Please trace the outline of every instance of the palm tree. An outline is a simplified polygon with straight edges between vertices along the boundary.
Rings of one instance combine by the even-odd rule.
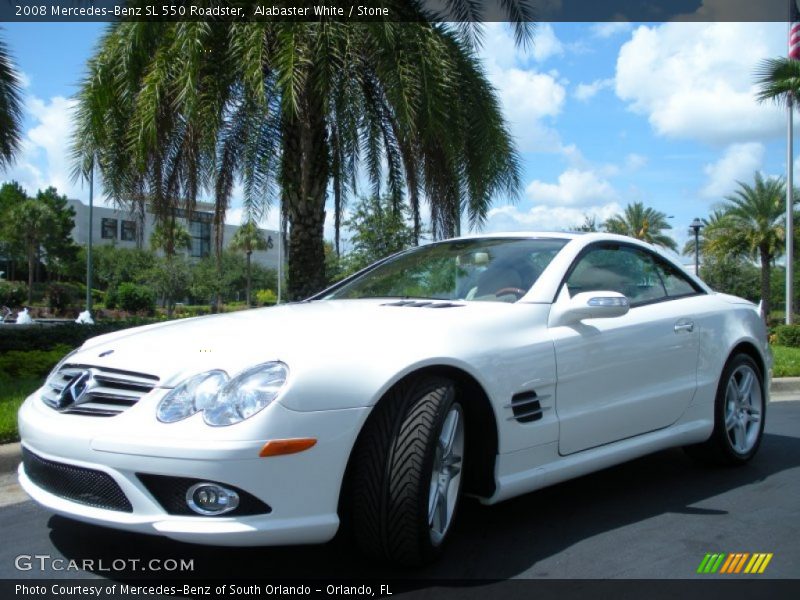
[[[308,296],[325,285],[323,231],[328,188],[333,191],[335,223],[340,224],[347,196],[355,192],[358,169],[366,173],[376,194],[384,186],[398,206],[407,200],[419,232],[423,197],[429,204],[434,235],[441,237],[458,232],[462,212],[474,229],[484,223],[493,197],[501,191],[515,197],[521,185],[518,159],[493,90],[475,53],[475,22],[456,27],[428,21],[418,2],[387,1],[397,22],[114,23],[98,45],[80,92],[72,155],[79,173],[87,174],[95,156],[111,196],[120,201],[149,195],[158,214],[172,208],[171,198],[186,198],[190,206],[200,189],[213,189],[217,228],[220,232],[235,181],[244,181],[244,206],[255,221],[280,193],[282,216],[289,223],[289,276],[292,298]],[[521,44],[530,39],[528,0],[505,0],[505,5]],[[453,0],[471,14],[477,5],[467,0]],[[217,237],[218,256],[223,242]]]
[[[765,178],[756,171],[754,186],[737,181],[738,188],[734,193],[726,197],[725,202],[721,204],[722,217],[711,227],[704,232],[704,250],[718,257],[733,256],[745,257],[760,262],[762,311],[766,323],[770,309],[770,267],[775,258],[781,255],[785,238],[785,182],[778,178]]]
[[[177,249],[190,249],[192,241],[191,235],[185,227],[172,218],[164,221],[157,222],[150,237],[150,245],[155,250],[163,250],[168,259],[174,256]]]
[[[4,168],[13,162],[14,156],[21,146],[21,134],[23,115],[21,82],[4,41],[0,39],[0,168]]]
[[[800,93],[800,61],[784,57],[763,60],[756,71],[756,83],[760,88],[756,96],[758,102],[774,102],[785,105],[790,98],[797,99]]]
[[[249,220],[245,224],[241,225],[233,237],[230,244],[231,249],[245,252],[246,256],[246,303],[249,308],[251,305],[251,256],[253,252],[259,250],[263,251],[269,248],[269,242],[253,220]]]
[[[677,245],[673,238],[661,232],[666,229],[673,229],[667,220],[667,215],[650,207],[646,207],[639,201],[626,206],[623,213],[611,217],[604,222],[603,227],[609,232],[627,236],[677,251]]]

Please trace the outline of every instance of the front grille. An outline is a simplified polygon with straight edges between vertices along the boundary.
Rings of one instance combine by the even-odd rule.
[[[65,365],[59,371],[48,378],[41,396],[50,407],[65,413],[104,417],[109,417],[117,415],[134,405],[157,384],[158,378],[154,376],[114,369],[91,367],[79,365]],[[75,383],[74,389],[65,394],[64,390]]]
[[[249,493],[228,484],[211,480],[206,480],[141,473],[136,473],[137,477],[168,514],[177,515],[187,515],[198,516],[195,512],[190,509],[186,501],[186,493],[192,485],[203,482],[216,483],[237,492],[239,496],[239,503],[238,508],[218,516],[224,517],[254,515],[259,514],[267,514],[271,512],[271,507]],[[218,515],[207,515],[212,517]]]
[[[22,456],[25,473],[34,484],[52,494],[84,505],[111,510],[133,513],[132,506],[122,490],[112,477],[101,471],[61,463],[45,459],[23,447]]]

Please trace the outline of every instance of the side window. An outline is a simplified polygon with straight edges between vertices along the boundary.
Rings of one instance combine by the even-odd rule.
[[[659,258],[655,258],[657,272],[661,278],[666,289],[667,295],[672,298],[693,295],[701,293],[701,290],[682,273],[673,266]]]
[[[570,295],[591,291],[614,291],[624,294],[630,301],[632,306],[658,301],[667,297],[667,293],[650,255],[635,248],[615,245],[616,246],[602,246],[592,249],[581,258],[575,266],[566,282]]]

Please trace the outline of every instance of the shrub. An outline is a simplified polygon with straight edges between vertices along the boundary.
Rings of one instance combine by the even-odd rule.
[[[107,290],[105,297],[105,304],[106,308],[111,309],[116,309],[119,305],[119,299],[118,292],[116,287],[112,287]]]
[[[791,347],[800,347],[800,325],[783,325],[775,327],[774,338],[777,345]]]
[[[52,369],[71,349],[69,345],[59,344],[49,350],[13,351],[0,354],[0,377],[21,378],[44,378]]]
[[[277,301],[277,297],[275,293],[270,289],[262,289],[255,292],[256,303],[260,306],[270,305],[274,305]]]
[[[47,291],[47,300],[50,310],[62,312],[78,299],[78,290],[77,286],[65,283],[55,282],[49,285]]]
[[[68,323],[49,326],[45,325],[25,326],[8,325],[2,326],[2,334],[0,334],[0,354],[13,351],[50,350],[60,344],[73,348],[81,346],[87,339],[100,335],[128,328],[155,323],[153,319],[134,318],[125,320],[101,322],[91,325]]]
[[[14,281],[0,281],[0,305],[4,305],[13,308],[21,306],[26,302],[28,293],[28,287],[24,282]]]
[[[128,282],[125,282],[120,285],[117,291],[120,309],[135,313],[144,312],[151,315],[155,309],[155,295],[149,287]]]

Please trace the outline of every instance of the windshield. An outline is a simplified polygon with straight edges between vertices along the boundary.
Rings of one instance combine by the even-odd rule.
[[[323,299],[398,298],[412,298],[514,302],[525,295],[554,257],[568,241],[563,239],[541,238],[535,239],[501,238],[458,240],[433,244],[404,253],[381,264],[327,294]]]

